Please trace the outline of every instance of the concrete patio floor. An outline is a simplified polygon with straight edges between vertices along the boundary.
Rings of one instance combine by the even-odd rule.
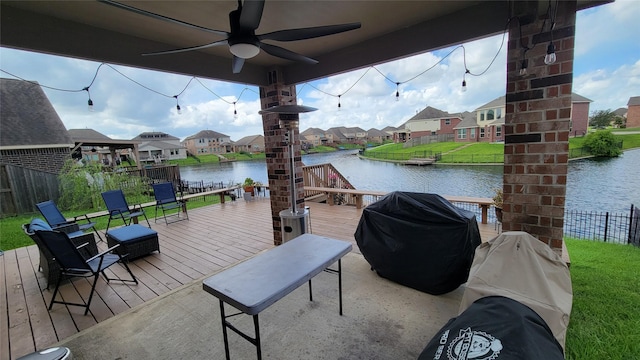
[[[314,301],[309,302],[307,285],[302,286],[260,314],[263,359],[416,359],[433,335],[450,319],[457,314],[463,291],[461,287],[447,294],[434,296],[399,285],[380,277],[370,270],[370,266],[360,254],[350,253],[342,260],[344,315],[340,317],[338,310],[337,275],[323,272],[313,279]],[[140,306],[118,315],[66,339],[58,344],[70,348],[75,359],[224,359],[224,347],[218,299],[203,291],[201,280],[177,289]],[[231,359],[256,359],[256,348],[233,332],[229,332]],[[253,322],[250,316],[239,315],[232,322],[253,336]]]

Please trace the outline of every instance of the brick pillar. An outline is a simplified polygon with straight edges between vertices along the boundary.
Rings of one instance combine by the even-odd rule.
[[[568,158],[568,142],[570,125],[574,48],[576,1],[560,1],[551,3],[558,6],[553,35],[549,30],[549,19],[545,25],[545,30],[540,32],[547,18],[546,5],[537,17],[520,17],[520,25],[517,20],[511,21],[507,67],[506,111],[505,126],[505,143],[503,229],[507,231],[526,231],[552,247],[558,254],[562,254],[562,245]],[[543,60],[552,37],[558,59],[554,64],[546,65]],[[532,48],[524,54],[528,62],[527,75],[519,75],[523,54],[521,43]],[[532,2],[515,2],[514,15],[530,13],[524,6],[530,6]]]
[[[289,147],[284,138],[287,131],[280,127],[280,119],[289,120],[296,118],[300,115],[283,114],[263,114],[263,124],[267,170],[268,176],[274,237],[274,244],[279,246],[282,242],[281,225],[279,212],[290,208],[290,158]],[[264,109],[279,105],[296,105],[296,90],[295,85],[285,86],[279,70],[269,71],[269,85],[265,87],[260,87],[261,108]],[[304,187],[302,171],[301,151],[298,126],[294,130],[294,142],[295,170],[297,207],[301,212],[304,208]]]

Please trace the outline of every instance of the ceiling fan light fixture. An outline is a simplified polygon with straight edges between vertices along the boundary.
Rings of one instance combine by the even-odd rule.
[[[246,43],[238,43],[230,45],[230,52],[234,55],[240,58],[245,59],[249,59],[254,57],[259,54],[260,48],[254,44]]]

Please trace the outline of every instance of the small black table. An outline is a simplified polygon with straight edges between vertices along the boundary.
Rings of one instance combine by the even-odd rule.
[[[352,250],[352,245],[348,242],[310,234],[303,234],[279,246],[262,253],[208,278],[203,281],[203,290],[219,298],[224,340],[226,360],[230,359],[227,328],[232,330],[256,346],[257,350],[257,358],[261,360],[261,351],[258,316],[260,312],[276,302],[306,282],[309,283],[310,302],[312,300],[311,279],[316,275],[324,270],[338,274],[339,300],[339,312],[342,316],[342,295],[341,258]],[[242,313],[253,316],[255,332],[255,338],[250,337],[232,325],[227,319]],[[242,312],[225,316],[224,303],[231,305]],[[337,261],[338,270],[326,268]]]

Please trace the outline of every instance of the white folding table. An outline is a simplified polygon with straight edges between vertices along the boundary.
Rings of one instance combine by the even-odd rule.
[[[341,258],[352,250],[352,245],[348,242],[310,234],[303,234],[279,246],[257,255],[228,269],[222,271],[208,278],[203,281],[203,290],[219,298],[226,359],[230,359],[227,328],[232,330],[256,346],[258,359],[261,360],[261,350],[258,315],[262,311],[306,282],[309,282],[309,295],[312,302],[311,278],[324,270],[338,274],[339,303],[339,312],[342,316],[342,295]],[[231,324],[227,319],[242,313],[253,316],[255,332],[254,338],[244,333]],[[241,312],[225,316],[224,302],[241,311]],[[337,261],[338,269],[327,269]]]

